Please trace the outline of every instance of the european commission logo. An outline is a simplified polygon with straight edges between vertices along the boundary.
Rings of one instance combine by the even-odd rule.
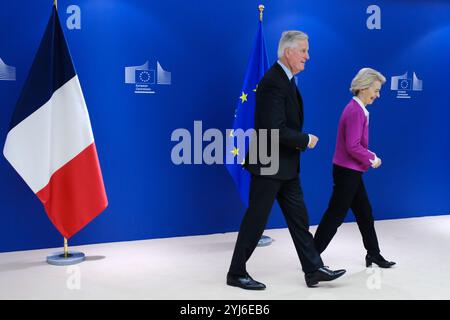
[[[422,91],[422,81],[417,76],[415,72],[413,72],[412,78],[408,76],[408,71],[404,74],[399,76],[395,76],[391,77],[391,90],[397,91],[397,98],[402,99],[410,99],[411,97],[408,92],[415,91]]]
[[[148,61],[146,61],[143,65],[137,66],[133,66],[125,67],[125,83],[130,84],[135,84],[135,93],[151,94],[155,93],[154,89],[153,89],[155,85],[171,85],[171,73],[163,69],[158,60],[157,62],[156,69],[150,69]]]
[[[8,66],[0,57],[0,80],[9,81],[15,81],[16,79],[16,68],[11,66]]]

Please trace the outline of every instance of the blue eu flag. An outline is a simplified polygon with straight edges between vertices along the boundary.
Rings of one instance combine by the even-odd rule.
[[[257,32],[252,51],[247,68],[245,78],[240,96],[237,104],[233,126],[233,130],[227,138],[233,140],[233,143],[230,143],[231,149],[226,151],[231,153],[237,161],[233,164],[227,164],[227,168],[235,183],[241,198],[245,205],[248,206],[248,201],[250,182],[250,173],[244,169],[242,165],[245,158],[245,150],[239,150],[233,132],[239,129],[246,130],[254,127],[254,122],[255,102],[257,86],[259,82],[269,68],[269,64],[265,42],[263,34],[263,28],[261,19],[260,19]],[[248,150],[248,143],[246,143],[246,150]]]

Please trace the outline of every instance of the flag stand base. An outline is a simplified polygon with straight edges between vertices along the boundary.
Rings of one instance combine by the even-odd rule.
[[[66,258],[64,255],[64,252],[60,252],[54,253],[48,256],[47,257],[47,263],[51,264],[52,265],[63,266],[77,264],[85,260],[85,254],[81,252],[73,251],[69,251]]]
[[[268,236],[262,235],[259,241],[258,240],[258,245],[256,246],[261,247],[270,245],[273,241],[273,239],[272,238]]]

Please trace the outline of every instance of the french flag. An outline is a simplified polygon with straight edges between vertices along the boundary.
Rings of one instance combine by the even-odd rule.
[[[88,112],[81,88],[60,23],[56,8],[53,5],[53,11],[13,115],[3,151],[5,157],[43,204],[49,218],[57,229],[65,238],[69,238],[79,231],[107,207],[108,203]]]

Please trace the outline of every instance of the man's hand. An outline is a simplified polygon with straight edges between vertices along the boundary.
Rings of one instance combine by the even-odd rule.
[[[319,140],[317,136],[311,134],[307,134],[309,135],[309,143],[307,147],[311,149],[313,149],[316,145],[318,141]]]

